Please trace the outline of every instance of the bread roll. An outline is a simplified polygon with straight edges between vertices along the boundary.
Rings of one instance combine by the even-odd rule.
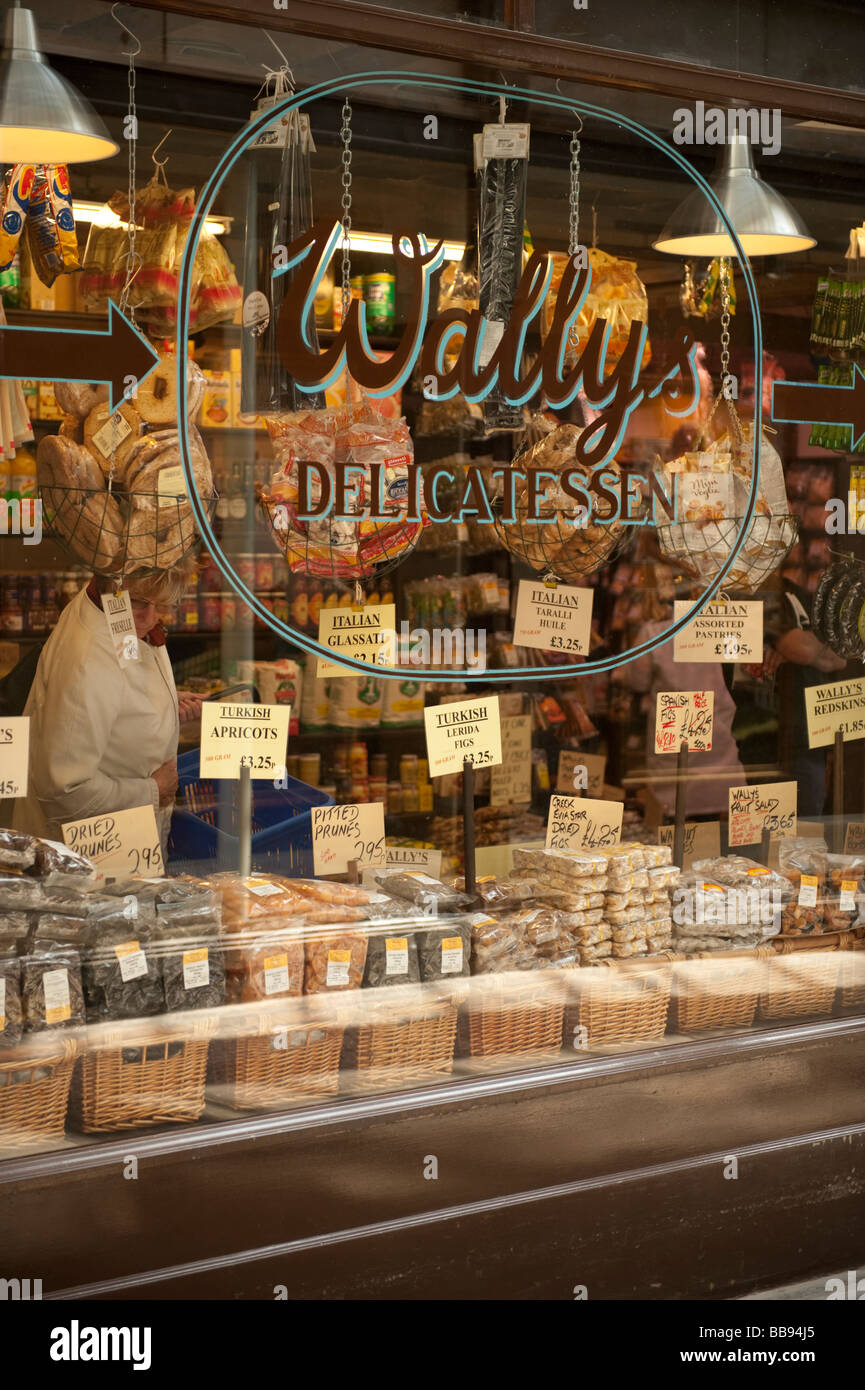
[[[40,441],[37,450],[37,475],[40,488],[80,489],[86,492],[99,492],[105,490],[105,480],[101,468],[88,450],[66,434],[44,436]]]
[[[178,436],[173,432],[167,440],[146,435],[137,445],[127,462],[123,475],[123,485],[130,495],[132,506],[138,510],[164,505],[158,502],[159,476],[164,469],[183,466]],[[193,427],[190,431],[189,448],[197,492],[205,502],[213,492],[213,481],[209,460],[198,432]]]
[[[109,388],[107,384],[59,381],[54,383],[54,394],[58,405],[66,414],[74,416],[83,421],[97,405],[109,402]]]
[[[76,416],[67,414],[64,417],[59,430],[60,437],[70,438],[79,444],[83,444],[83,421]]]

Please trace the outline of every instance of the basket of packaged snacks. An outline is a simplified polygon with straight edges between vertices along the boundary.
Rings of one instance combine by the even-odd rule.
[[[865,939],[858,939],[848,934],[844,936],[840,949],[842,953],[840,981],[839,1005],[842,1009],[861,1010],[865,1009]]]
[[[676,511],[670,523],[658,527],[658,538],[662,556],[702,582],[713,579],[728,559],[743,530],[753,479],[753,425],[742,425],[731,401],[719,396],[714,403],[709,421],[722,399],[730,417],[730,429],[723,436],[669,462],[658,465],[659,482],[665,495],[675,498]],[[743,544],[725,581],[737,589],[754,593],[783,561],[797,537],[798,519],[790,513],[781,461],[764,428],[759,443],[758,495]]]
[[[771,953],[766,947],[752,947],[736,950],[694,952],[674,967],[670,1031],[682,1033],[751,1026],[764,982],[766,960]]]
[[[766,1020],[825,1015],[831,1013],[841,972],[843,958],[839,948],[842,936],[838,934],[796,937],[779,937],[773,941],[768,955],[759,1007],[759,1018]]]
[[[98,1046],[89,1046],[77,1063],[70,1098],[70,1121],[84,1133],[102,1133],[142,1128],[170,1122],[189,1122],[198,1118],[204,1109],[206,1072],[209,1041],[206,1036],[190,1036],[195,1026],[184,1024],[183,1029],[141,1028],[136,1030],[102,1034]]]
[[[563,1036],[565,1045],[588,1049],[611,1044],[645,1042],[661,1038],[665,1032],[671,992],[671,963],[674,957],[670,955],[633,961],[608,959],[575,973],[569,980],[568,1000],[563,1015]]]
[[[34,1141],[61,1137],[64,1131],[71,1082],[77,1048],[75,1040],[68,1038],[56,1038],[50,1047],[38,1050],[24,1045],[0,1053],[0,1149],[31,1145]]]

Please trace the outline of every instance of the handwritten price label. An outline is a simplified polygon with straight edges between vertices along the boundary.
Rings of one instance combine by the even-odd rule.
[[[714,693],[710,691],[691,691],[687,692],[658,692],[656,705],[655,752],[659,754],[678,753],[682,742],[686,743],[690,751],[711,751],[714,699]]]
[[[729,848],[759,843],[765,829],[774,837],[795,835],[797,826],[797,782],[785,782],[729,788]]]
[[[367,867],[385,866],[386,860],[384,808],[380,802],[319,807],[312,807],[312,828],[314,867],[314,874],[338,874],[347,872],[349,864],[354,860]]]
[[[28,790],[29,751],[30,720],[29,716],[0,718],[0,799],[25,797]]]
[[[686,822],[685,828],[683,867],[688,869],[695,859],[716,858],[720,856],[720,822]],[[658,844],[674,846],[674,826],[658,826]]]
[[[761,662],[763,654],[763,603],[754,601],[744,602],[731,602],[715,601],[706,605],[692,622],[674,636],[674,662]],[[689,611],[691,604],[677,600],[674,604],[674,619],[678,621]]]
[[[290,705],[229,704],[206,700],[202,705],[200,777],[238,779],[242,767],[249,767],[251,778],[273,780],[284,772],[291,713]]]
[[[564,794],[586,794],[592,797],[598,797],[603,790],[607,760],[605,755],[585,754],[577,750],[561,749],[559,755],[557,774],[557,791]]]
[[[462,770],[464,759],[468,758],[477,767],[497,765],[502,763],[501,725],[498,696],[481,699],[462,698],[458,700],[426,708],[424,714],[429,773],[433,777]]]
[[[527,805],[531,802],[532,790],[532,771],[531,748],[532,718],[529,714],[501,718],[502,763],[491,768],[490,781],[490,806]]]
[[[596,849],[608,847],[620,843],[624,803],[580,797],[568,797],[555,794],[551,797],[546,839],[546,849]]]
[[[64,843],[90,860],[97,868],[97,883],[113,880],[121,881],[135,877],[158,877],[165,874],[155,813],[152,806],[144,806],[114,813],[65,823],[62,827]]]

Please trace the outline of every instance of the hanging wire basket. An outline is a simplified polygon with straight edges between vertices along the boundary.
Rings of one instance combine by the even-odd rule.
[[[542,508],[538,510],[538,519],[530,519],[527,509],[517,506],[514,511],[514,521],[503,519],[500,507],[494,509],[496,532],[504,548],[540,574],[550,575],[563,582],[577,581],[607,564],[620,553],[627,538],[627,529],[620,521],[607,524],[581,522],[578,512],[556,511]]]
[[[127,494],[105,489],[86,489],[42,481],[39,488],[44,519],[53,536],[65,547],[76,561],[94,572],[117,576],[143,569],[167,569],[177,566],[196,545],[199,539],[192,507],[186,497],[136,491],[133,501]],[[214,513],[218,496],[214,491],[201,501],[210,519]]]
[[[743,529],[744,517],[724,517],[703,522],[687,521],[658,528],[659,545],[663,556],[687,573],[701,580],[712,580],[728,558]],[[757,515],[752,518],[744,543],[725,579],[727,586],[747,592],[756,592],[783,562],[795,541],[798,533],[799,519],[791,514]]]

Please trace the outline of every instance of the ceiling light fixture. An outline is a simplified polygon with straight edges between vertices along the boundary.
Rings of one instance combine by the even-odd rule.
[[[35,20],[32,11],[16,6],[6,16],[5,48],[0,63],[0,163],[66,164],[107,158],[118,152],[119,146],[111,137],[100,117],[74,87],[52,69],[39,49]]]
[[[809,249],[816,243],[795,208],[760,176],[755,167],[751,146],[746,135],[737,133],[730,137],[709,183],[734,229],[747,257],[784,254]],[[724,221],[700,188],[695,188],[676,208],[660,236],[653,244],[657,251],[687,257],[736,257],[738,253]]]

